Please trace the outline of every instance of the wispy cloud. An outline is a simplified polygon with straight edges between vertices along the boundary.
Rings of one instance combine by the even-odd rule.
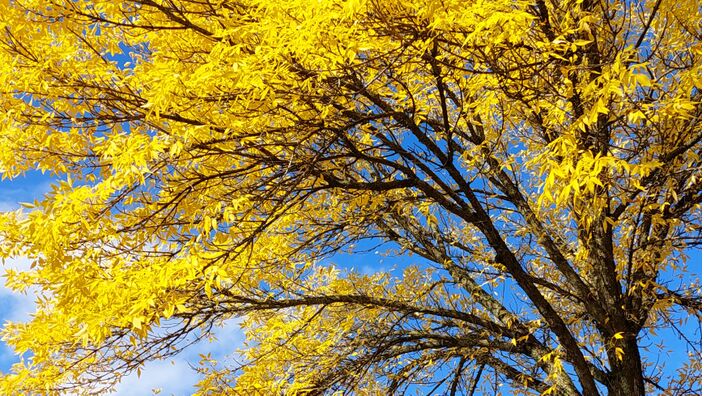
[[[190,367],[189,362],[183,360],[173,360],[169,361],[157,361],[146,364],[142,371],[141,376],[138,377],[136,373],[124,378],[115,391],[114,395],[119,396],[148,395],[154,393],[157,389],[164,395],[187,395],[193,393],[194,389],[193,386],[198,380],[198,374]]]
[[[18,293],[8,289],[5,285],[7,279],[5,275],[7,270],[23,271],[28,269],[31,263],[29,259],[23,257],[5,260],[2,266],[2,277],[0,277],[0,318],[4,321],[19,321],[28,319],[30,313],[34,312],[35,308],[34,298],[34,290],[30,289],[25,293]]]
[[[156,389],[160,390],[160,395],[170,395],[179,396],[192,394],[195,390],[194,385],[199,381],[199,375],[193,368],[200,359],[200,355],[210,354],[212,358],[222,362],[234,359],[236,350],[241,347],[244,339],[238,320],[231,320],[214,330],[215,339],[211,342],[205,340],[191,346],[174,358],[164,361],[157,361],[146,364],[139,377],[135,372],[123,379],[114,392],[114,396],[123,396],[146,395],[152,394]]]
[[[3,326],[6,322],[11,321],[15,322],[28,320],[31,313],[35,311],[35,299],[33,290],[29,290],[25,293],[20,294],[8,289],[5,285],[6,280],[5,273],[6,269],[21,270],[29,269],[30,261],[25,258],[8,259],[3,262],[0,280],[0,322]],[[0,371],[7,371],[12,364],[18,360],[12,349],[0,340]]]
[[[135,372],[124,378],[115,390],[114,395],[119,396],[150,395],[156,389],[161,389],[161,395],[189,395],[193,393],[199,378],[198,373],[191,367],[197,365],[201,355],[210,354],[212,358],[222,361],[234,359],[236,350],[241,347],[244,339],[238,320],[231,320],[214,329],[214,339],[210,341],[204,340],[189,347],[180,354],[169,360],[149,362],[142,370],[139,377]],[[34,291],[30,289],[26,294],[17,293],[5,287],[6,278],[2,276],[0,280],[0,320],[3,324],[9,321],[26,321],[35,310],[35,300]],[[18,359],[10,347],[0,341],[0,371],[7,371]],[[27,270],[31,260],[24,258],[6,260],[2,267],[3,275],[7,269],[20,270]]]
[[[19,208],[19,204],[18,203],[14,201],[4,200],[0,200],[0,212],[1,212],[13,211]]]
[[[209,342],[205,340],[189,347],[174,358],[167,360],[150,362],[144,366],[139,377],[134,373],[124,378],[113,394],[117,396],[150,395],[156,389],[161,390],[160,395],[191,395],[195,390],[194,385],[199,381],[199,374],[191,367],[197,365],[201,354],[210,354],[212,358],[222,362],[231,361],[236,358],[236,350],[241,347],[244,337],[237,320],[230,320],[220,327],[214,329],[215,340]],[[0,296],[0,325],[10,321],[27,321],[35,310],[35,302],[34,289],[24,294],[19,294],[5,287],[5,273],[6,269],[23,270],[29,269],[30,261],[25,258],[6,260],[0,268]],[[13,211],[20,207],[19,202],[29,202],[39,198],[50,190],[52,180],[47,176],[33,173],[27,180],[19,179],[0,183],[0,211]],[[10,366],[18,360],[12,349],[0,340],[0,372],[8,370]]]

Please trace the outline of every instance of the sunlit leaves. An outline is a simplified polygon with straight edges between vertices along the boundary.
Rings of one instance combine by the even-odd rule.
[[[36,169],[54,178],[49,192],[21,210],[1,214],[1,257],[27,256],[33,263],[27,271],[8,271],[7,286],[19,291],[38,290],[37,312],[28,323],[7,324],[4,339],[25,357],[1,380],[0,392],[98,392],[151,360],[172,356],[222,322],[239,316],[248,339],[239,352],[241,366],[202,355],[200,394],[292,394],[310,392],[402,393],[421,386],[447,393],[497,393],[500,382],[519,392],[538,394],[592,394],[625,383],[646,386],[637,364],[642,333],[656,334],[677,310],[696,314],[697,289],[687,283],[683,254],[700,243],[701,159],[701,42],[695,4],[666,1],[631,2],[455,1],[263,1],[18,1],[0,4],[0,174],[7,180]],[[700,369],[693,362],[680,368],[681,377]],[[362,261],[345,268],[345,253]],[[662,274],[683,278],[670,283]]]

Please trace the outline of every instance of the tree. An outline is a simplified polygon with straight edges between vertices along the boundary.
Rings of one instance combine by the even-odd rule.
[[[200,394],[392,394],[422,392],[441,394],[496,393],[499,381],[518,394],[600,395],[693,394],[700,392],[700,336],[678,320],[702,320],[699,278],[687,271],[687,255],[701,246],[701,5],[694,1],[380,0],[150,0],[134,1],[12,0],[0,4],[1,168],[3,178],[18,178],[30,169],[48,172],[56,181],[51,192],[22,210],[2,214],[0,252],[5,257],[27,256],[34,264],[28,271],[8,273],[8,284],[16,290],[38,289],[37,310],[30,322],[6,324],[3,337],[24,357],[0,382],[3,394],[93,392],[107,389],[149,360],[171,357],[227,319],[240,317],[248,338],[237,364],[203,358]],[[342,253],[360,254],[368,248],[404,258],[396,268],[379,265],[366,273],[331,263]],[[675,331],[687,340],[691,361],[670,368],[651,344],[676,342],[666,332]]]

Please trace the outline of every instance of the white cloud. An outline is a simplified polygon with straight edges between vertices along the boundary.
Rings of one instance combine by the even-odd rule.
[[[144,366],[139,377],[134,373],[124,378],[113,394],[117,396],[150,395],[154,389],[161,389],[161,395],[170,395],[179,396],[192,394],[199,379],[197,372],[191,366],[196,366],[200,358],[200,354],[211,354],[212,358],[225,362],[235,358],[236,350],[241,347],[244,337],[239,320],[230,320],[213,330],[215,338],[212,342],[204,340],[191,346],[175,357],[168,360],[150,362]],[[27,321],[35,310],[34,295],[34,290],[30,289],[26,294],[17,293],[5,287],[6,279],[3,275],[0,279],[0,322],[13,321]],[[17,361],[17,357],[7,345],[0,341],[0,371],[6,371],[11,364]],[[25,258],[18,258],[5,261],[0,272],[4,275],[6,269],[25,270],[30,267],[30,260]]]
[[[215,341],[210,342],[204,340],[191,346],[174,358],[164,361],[156,361],[146,364],[143,368],[139,377],[134,373],[122,380],[113,394],[117,396],[150,395],[156,389],[160,389],[160,395],[170,395],[179,396],[192,394],[195,390],[194,385],[199,381],[199,376],[191,366],[196,366],[200,358],[200,354],[211,354],[212,358],[225,363],[235,358],[236,350],[241,347],[244,337],[239,320],[229,320],[222,327],[214,328]]]
[[[0,268],[0,302],[0,324],[4,325],[5,322],[10,321],[16,322],[21,321],[27,321],[35,310],[35,298],[33,289],[27,290],[27,293],[17,293],[5,287],[6,277],[4,276],[7,269],[20,270],[25,270],[29,268],[30,260],[24,258],[6,259]],[[12,349],[0,340],[0,370],[6,370],[10,365],[18,360]]]
[[[19,208],[19,204],[17,202],[11,201],[0,201],[0,212],[4,212],[13,211]]]
[[[194,390],[193,386],[198,380],[198,375],[189,365],[187,361],[183,360],[173,360],[169,361],[159,361],[151,362],[145,365],[139,378],[136,373],[124,378],[115,391],[113,395],[120,396],[147,395],[152,394],[155,389],[160,389],[162,395],[173,395],[178,396],[191,394]]]
[[[224,362],[235,358],[235,351],[242,346],[244,337],[237,320],[231,320],[214,329],[215,340],[211,342],[205,340],[191,346],[175,357],[168,360],[150,362],[144,366],[139,377],[134,373],[124,378],[113,394],[117,396],[150,395],[154,389],[161,389],[161,395],[188,395],[194,392],[199,375],[192,367],[196,365],[200,359],[200,354],[211,354],[211,357]],[[35,310],[35,290],[31,289],[24,294],[17,293],[5,287],[6,279],[5,274],[7,269],[20,270],[29,269],[30,260],[25,258],[8,259],[0,265],[0,314],[0,325],[8,321],[27,321]],[[0,212],[16,210],[20,208],[19,202],[38,200],[50,190],[52,178],[39,176],[33,181],[18,179],[14,181],[0,183]],[[11,364],[17,361],[17,357],[7,345],[0,340],[0,372],[7,370]]]
[[[31,263],[29,259],[21,257],[22,258],[7,259],[2,265],[2,275],[0,278],[0,304],[3,308],[0,312],[0,318],[3,322],[8,320],[13,321],[23,321],[29,319],[29,314],[35,311],[35,298],[33,289],[28,289],[26,293],[17,293],[5,287],[6,278],[5,276],[6,270],[11,269],[17,271],[28,270]]]

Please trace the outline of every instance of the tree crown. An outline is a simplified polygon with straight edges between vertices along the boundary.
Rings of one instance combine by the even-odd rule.
[[[517,392],[530,394],[637,395],[655,391],[681,395],[699,390],[700,344],[686,333],[694,358],[669,372],[645,348],[679,317],[702,317],[698,279],[687,272],[686,253],[701,243],[701,5],[690,1],[580,1],[330,0],[310,1],[210,0],[73,1],[19,0],[0,2],[1,171],[4,178],[16,178],[31,168],[51,173],[57,180],[52,191],[23,210],[1,214],[0,255],[30,257],[32,269],[8,273],[8,284],[19,291],[32,286],[40,291],[33,320],[5,325],[4,339],[26,358],[0,379],[2,392],[93,392],[108,388],[149,360],[171,357],[224,321],[240,316],[248,338],[239,364],[202,360],[200,394],[403,393],[419,389],[450,394],[489,393],[500,379]],[[389,254],[410,256],[398,272],[382,266],[367,274],[332,266],[336,252],[359,252],[364,244],[379,244]]]

